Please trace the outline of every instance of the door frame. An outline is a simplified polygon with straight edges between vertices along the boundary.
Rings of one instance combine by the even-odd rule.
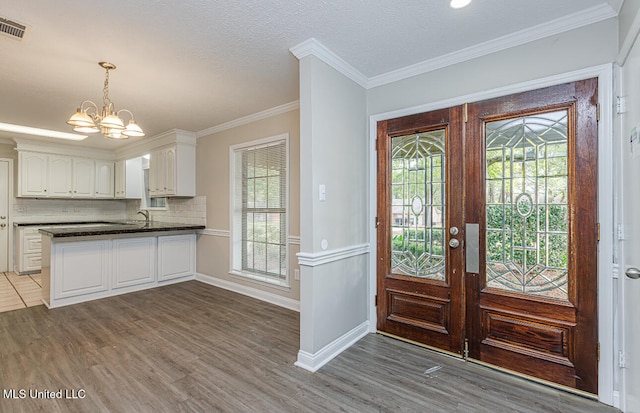
[[[14,188],[15,190],[14,173],[14,159],[8,158],[0,157],[0,161],[6,161],[8,164],[8,186],[7,190],[8,194],[7,217],[8,241],[7,250],[7,264],[8,268],[7,271],[14,271],[15,266],[14,263],[14,240],[13,211],[15,199],[15,195]]]
[[[375,299],[377,284],[377,261],[376,252],[377,240],[375,222],[377,211],[377,155],[376,150],[377,122],[395,118],[459,105],[542,88],[589,78],[598,78],[598,101],[600,108],[600,118],[598,124],[598,221],[600,225],[600,237],[598,257],[598,334],[600,345],[600,360],[598,364],[598,398],[601,402],[617,407],[619,400],[618,390],[614,389],[614,377],[618,372],[615,362],[614,327],[617,323],[614,317],[614,279],[619,271],[613,261],[614,255],[614,173],[613,156],[614,152],[613,119],[613,64],[605,64],[562,74],[524,82],[476,93],[451,98],[393,111],[369,115],[369,270],[368,285],[369,291],[368,310],[369,332],[375,333],[377,322]]]

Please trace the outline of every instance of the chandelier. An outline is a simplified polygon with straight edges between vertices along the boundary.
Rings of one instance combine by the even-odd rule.
[[[88,134],[101,132],[106,138],[117,139],[126,139],[129,137],[141,137],[146,135],[137,123],[136,123],[132,112],[126,109],[115,110],[115,106],[109,97],[109,71],[117,69],[114,64],[107,62],[99,62],[99,65],[106,70],[103,92],[103,105],[101,113],[97,105],[93,102],[89,100],[84,100],[74,115],[72,115],[66,123],[73,126],[73,131]],[[120,113],[128,113],[130,119],[125,128],[124,121],[120,118]]]

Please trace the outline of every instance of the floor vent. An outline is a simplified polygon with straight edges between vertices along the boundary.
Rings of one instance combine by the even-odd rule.
[[[10,20],[0,17],[0,34],[12,38],[16,40],[20,40],[24,37],[26,30],[26,26]]]

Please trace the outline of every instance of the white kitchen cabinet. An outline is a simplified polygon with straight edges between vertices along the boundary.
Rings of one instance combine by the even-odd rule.
[[[25,151],[19,151],[18,183],[18,197],[77,198],[114,198],[114,162],[81,157]]]
[[[95,179],[95,161],[87,158],[77,158],[72,158],[73,166],[73,197],[86,198],[90,198],[94,197]]]
[[[195,146],[183,144],[177,144],[155,150],[150,153],[149,180],[149,193],[150,197],[191,197],[195,196]]]
[[[139,238],[128,238],[114,239],[112,247],[113,267],[113,288],[121,288],[136,285],[151,283],[155,282],[156,278],[156,237],[145,237]]]
[[[48,195],[48,154],[33,152],[27,152],[21,151],[19,154],[18,196],[24,196],[43,197]]]
[[[95,198],[114,198],[115,193],[114,188],[114,162],[109,161],[95,160]]]
[[[43,299],[49,308],[53,308],[92,300],[194,279],[196,258],[196,236],[194,232],[185,233],[181,232],[161,236],[157,233],[147,234],[120,234],[86,237],[82,236],[57,238],[46,234],[42,236],[42,275]]]
[[[187,276],[195,273],[195,234],[186,234],[184,235],[178,235],[162,236],[158,237],[158,282]]]
[[[138,157],[130,159],[117,161],[115,164],[115,197],[119,199],[141,199],[143,195],[143,187],[144,183],[142,163],[142,157]]]
[[[109,289],[110,263],[110,252],[111,240],[104,239],[100,240],[87,240],[80,242],[62,242],[54,246],[51,255],[52,259],[51,266],[56,273],[64,273],[66,277],[55,280],[53,286],[55,297],[60,299],[81,296],[94,293],[104,292]]]
[[[40,227],[34,226],[17,227],[17,234],[15,242],[15,271],[19,274],[25,274],[39,272],[41,268],[41,236],[39,232]]]
[[[53,197],[70,197],[73,193],[73,162],[71,157],[59,155],[49,155],[49,159],[48,176],[49,174],[48,196]]]

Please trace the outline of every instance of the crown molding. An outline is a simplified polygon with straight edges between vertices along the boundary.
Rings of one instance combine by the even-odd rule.
[[[254,122],[299,109],[300,105],[299,100],[288,103],[240,118],[218,125],[196,132],[196,137],[200,138],[214,134],[222,131],[227,130]]]
[[[105,149],[81,147],[75,146],[71,143],[53,142],[46,142],[38,140],[34,140],[27,138],[14,138],[12,139],[15,143],[15,149],[18,151],[25,151],[46,153],[50,154],[65,155],[87,158],[91,158],[103,160],[115,160],[115,156],[114,152]]]
[[[115,153],[117,159],[125,159],[140,156],[150,151],[167,145],[179,143],[195,146],[196,144],[196,135],[194,132],[178,129],[174,129],[155,135],[151,137],[134,142],[116,150]]]
[[[517,32],[432,59],[369,78],[367,82],[367,89],[381,86],[473,59],[547,37],[565,32],[617,16],[617,12],[609,5],[603,4]]]
[[[362,87],[366,89],[368,84],[368,78],[363,74],[317,40],[315,38],[311,38],[289,49],[292,54],[299,60],[310,55],[315,56]]]

